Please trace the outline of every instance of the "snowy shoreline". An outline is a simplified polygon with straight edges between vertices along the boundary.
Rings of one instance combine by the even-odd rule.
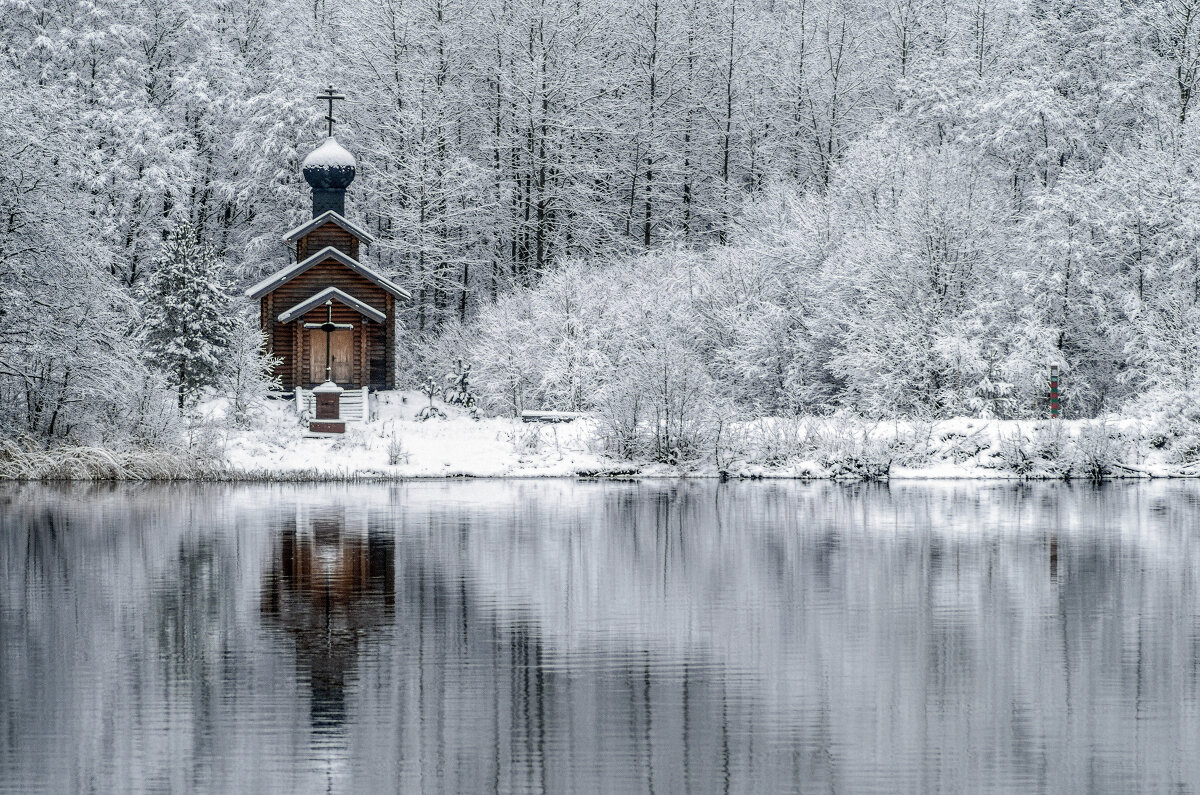
[[[1171,462],[1172,451],[1158,424],[1137,418],[1061,421],[990,420],[962,418],[926,423],[907,421],[874,422],[852,417],[767,418],[732,423],[720,447],[696,460],[675,464],[609,458],[595,422],[588,416],[570,423],[525,423],[513,418],[471,419],[462,409],[435,401],[446,417],[420,421],[417,415],[429,400],[418,392],[382,392],[372,396],[371,422],[351,425],[341,438],[306,438],[288,401],[268,401],[251,430],[229,432],[222,438],[219,456],[236,476],[295,477],[302,472],[314,479],[515,478],[692,478],[838,480],[1036,480],[1137,479],[1199,476],[1200,472]]]
[[[775,471],[722,474],[681,469],[673,470],[653,464],[644,470],[603,472],[547,473],[526,472],[510,474],[433,473],[423,474],[383,472],[371,469],[349,471],[325,470],[251,471],[233,469],[201,469],[191,472],[140,472],[137,460],[127,460],[127,471],[108,469],[90,472],[69,472],[53,471],[42,474],[16,475],[0,474],[0,482],[160,482],[183,483],[395,483],[411,481],[443,481],[466,480],[495,481],[547,481],[556,480],[633,482],[647,480],[708,480],[720,482],[788,481],[841,483],[847,485],[866,483],[976,482],[980,483],[1097,482],[1093,479],[1081,476],[1021,475],[1002,473],[947,472],[943,469],[911,470],[880,477],[854,478]],[[1168,472],[1148,474],[1107,474],[1099,478],[1098,482],[1146,482],[1153,480],[1196,480],[1200,475]]]
[[[291,400],[262,401],[246,428],[228,421],[228,406],[220,399],[204,404],[185,443],[171,449],[22,448],[9,444],[0,455],[0,480],[168,480],[278,482],[396,481],[422,479],[765,479],[860,481],[974,480],[978,481],[1121,480],[1200,477],[1200,466],[1191,463],[1200,440],[1168,419],[1111,418],[1094,420],[1021,421],[960,418],[924,423],[913,421],[874,422],[851,416],[753,419],[732,423],[711,452],[677,464],[611,458],[592,417],[551,424],[525,423],[513,418],[471,418],[462,409],[436,402],[446,417],[421,421],[417,416],[429,400],[417,392],[383,392],[371,396],[370,422],[350,423],[344,435],[316,437],[308,433]]]

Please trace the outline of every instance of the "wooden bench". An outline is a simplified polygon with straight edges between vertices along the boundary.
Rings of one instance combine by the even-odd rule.
[[[574,412],[548,411],[523,411],[521,414],[521,420],[526,423],[563,423],[570,422],[583,417],[584,413]]]

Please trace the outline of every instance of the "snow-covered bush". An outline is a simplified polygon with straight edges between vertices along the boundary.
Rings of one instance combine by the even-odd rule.
[[[1030,439],[1030,455],[1037,461],[1036,474],[1053,477],[1070,477],[1074,463],[1074,453],[1070,434],[1063,422],[1051,420],[1037,423]]]
[[[673,464],[700,459],[710,451],[723,419],[717,412],[719,402],[703,365],[687,350],[669,338],[646,342],[627,351],[616,371],[595,398],[598,433],[609,442],[609,453],[624,458],[642,457]]]
[[[892,452],[885,443],[875,440],[865,439],[859,444],[853,444],[827,451],[820,462],[834,479],[851,479],[874,480],[886,479],[890,472],[894,459]]]
[[[1098,480],[1113,475],[1116,469],[1115,464],[1122,463],[1123,455],[1126,445],[1125,437],[1102,421],[1085,423],[1074,440],[1073,475]]]
[[[1149,424],[1147,433],[1149,448],[1164,452],[1165,462],[1185,468],[1200,463],[1200,390],[1156,390],[1145,395],[1136,403],[1128,407],[1131,412],[1146,417]]]
[[[218,380],[218,390],[229,398],[231,421],[238,427],[248,427],[254,419],[262,400],[270,391],[278,389],[280,380],[272,372],[280,359],[266,354],[265,339],[256,319],[242,313],[238,318],[239,322]]]
[[[186,418],[186,426],[184,446],[189,459],[203,466],[216,469],[221,467],[225,457],[228,425],[223,418],[211,418],[192,412]]]
[[[421,385],[421,391],[426,397],[428,401],[428,405],[421,408],[417,414],[416,419],[423,421],[431,419],[446,419],[446,414],[434,402],[440,391],[435,379],[430,377]]]
[[[914,423],[911,428],[896,427],[894,433],[886,443],[887,453],[892,464],[908,467],[920,467],[928,464],[935,459],[935,451],[932,442],[932,425],[928,423]]]
[[[533,310],[535,294],[527,290],[519,290],[501,298],[482,312],[471,342],[469,357],[476,367],[476,382],[481,403],[488,412],[516,416],[528,408],[539,408],[543,404],[536,392],[543,366],[541,358],[544,339],[538,332],[536,324],[541,318],[535,316]],[[446,358],[440,365],[448,370],[453,359]]]
[[[392,466],[408,464],[411,456],[402,439],[394,429],[388,434],[386,450],[388,464]]]
[[[1123,462],[1133,444],[1129,437],[1101,421],[1083,424],[1073,433],[1068,423],[1056,420],[1037,423],[1029,433],[1019,429],[1011,434],[1002,434],[991,458],[993,464],[1004,471],[1025,477],[1074,478],[1100,479],[1122,473],[1115,465]]]
[[[803,457],[808,445],[810,422],[794,417],[759,418],[746,424],[744,430],[746,453],[750,462],[770,467],[781,466],[796,458]]]
[[[937,439],[936,448],[941,456],[958,463],[963,463],[975,457],[981,452],[989,447],[989,441],[984,432],[985,428],[981,427],[973,431],[964,432],[960,431],[951,431],[940,434]]]
[[[1180,435],[1170,439],[1160,436],[1163,446],[1168,447],[1167,462],[1184,467],[1194,466],[1200,463],[1200,433],[1195,430],[1190,430]]]
[[[535,455],[541,452],[545,447],[545,441],[543,430],[539,425],[515,422],[510,430],[504,436],[512,446],[515,452],[522,455]]]
[[[471,364],[465,364],[460,356],[455,361],[454,370],[446,376],[447,385],[444,391],[444,399],[447,404],[459,406],[467,410],[471,419],[478,419],[477,399],[470,380]]]
[[[995,465],[1002,470],[1022,476],[1032,475],[1038,465],[1037,455],[1032,451],[1031,439],[1018,429],[1010,434],[1002,434],[999,439],[994,458]]]

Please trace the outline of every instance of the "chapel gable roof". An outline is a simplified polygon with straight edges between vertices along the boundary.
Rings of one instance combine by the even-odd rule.
[[[384,313],[336,287],[330,286],[278,315],[278,322],[287,323],[322,305],[328,300],[335,300],[355,310],[364,316],[378,323],[383,323],[386,317]]]
[[[333,223],[352,235],[367,243],[375,243],[375,238],[362,227],[350,221],[334,210],[327,210],[301,225],[287,232],[282,239],[289,243],[294,243],[314,230],[327,223]]]
[[[411,297],[408,292],[373,269],[361,263],[332,246],[327,246],[303,260],[281,269],[246,290],[245,295],[252,299],[258,299],[290,281],[316,265],[332,260],[353,271],[374,284],[397,297],[406,300]]]

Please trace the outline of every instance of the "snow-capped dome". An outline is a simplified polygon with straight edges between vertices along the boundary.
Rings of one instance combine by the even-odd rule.
[[[303,174],[309,185],[315,189],[345,189],[354,180],[356,163],[354,157],[332,137],[328,137],[325,142],[306,157],[302,165]]]

